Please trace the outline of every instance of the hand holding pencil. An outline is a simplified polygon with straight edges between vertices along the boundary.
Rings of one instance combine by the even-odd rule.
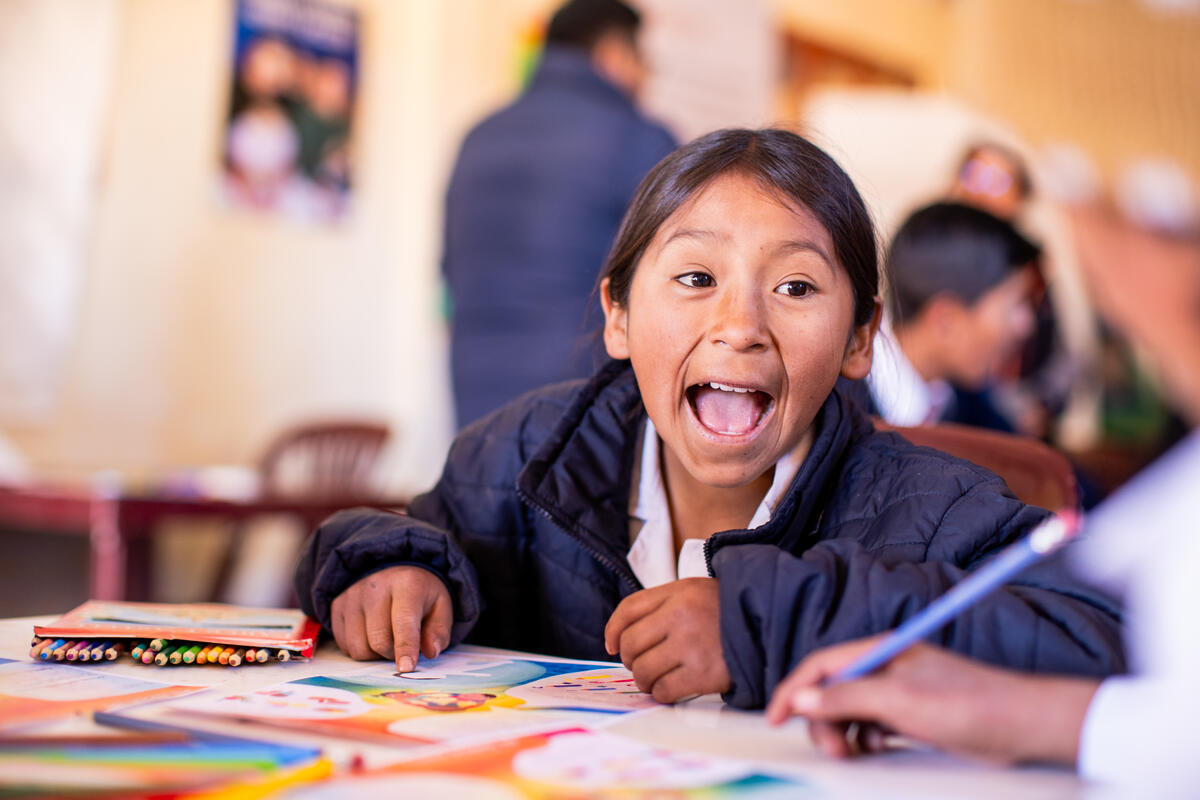
[[[839,757],[882,750],[888,733],[897,733],[949,750],[1004,764],[1032,760],[1074,763],[1083,718],[1098,681],[1024,675],[988,666],[920,641],[1018,573],[1076,536],[1081,524],[1075,514],[1052,516],[894,631],[817,651],[804,660],[777,686],[767,710],[768,720],[777,725],[793,713],[808,717],[813,741],[824,752]]]
[[[891,735],[898,735],[954,753],[1002,765],[1035,761],[1074,764],[1082,722],[1099,680],[1031,675],[987,665],[926,643],[917,643],[863,679],[831,683],[827,680],[877,646],[884,634],[824,649],[809,656],[778,686],[767,709],[768,720],[777,725],[794,713],[807,717],[813,744],[825,754],[840,758],[885,750]]]

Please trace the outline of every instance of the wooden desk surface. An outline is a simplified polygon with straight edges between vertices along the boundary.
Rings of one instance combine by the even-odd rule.
[[[830,760],[813,751],[802,720],[775,729],[767,725],[761,713],[727,709],[715,696],[628,716],[605,727],[606,731],[657,744],[678,747],[770,766],[773,771],[791,773],[835,797],[950,798],[1038,799],[1087,797],[1088,787],[1071,772],[1052,768],[998,769],[923,750],[900,751],[849,762]],[[327,642],[310,662],[275,663],[235,668],[216,666],[161,668],[136,665],[127,658],[97,666],[72,665],[76,669],[103,670],[107,673],[175,683],[219,687],[223,691],[243,691],[314,675],[336,675],[361,670],[363,665],[348,658]],[[271,740],[322,745],[335,764],[345,765],[358,755],[370,768],[401,760],[400,751],[383,746],[312,736],[255,725],[244,727],[221,721],[208,722],[188,721],[224,733]],[[49,621],[50,617],[0,619],[0,657],[26,661],[33,624]],[[53,724],[48,733],[84,733],[96,726],[83,718]],[[155,717],[160,710],[152,706],[139,709],[138,716]]]

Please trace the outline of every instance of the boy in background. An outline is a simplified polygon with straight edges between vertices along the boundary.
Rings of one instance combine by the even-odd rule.
[[[882,330],[876,343],[875,363],[868,378],[872,410],[890,423],[907,426],[947,421],[1012,432],[1012,426],[993,408],[987,391],[994,369],[1032,333],[1034,320],[1029,298],[1036,281],[1033,265],[1039,254],[1039,248],[1019,233],[1011,224],[977,208],[943,201],[917,210],[899,228],[887,253],[891,301],[891,332]]]

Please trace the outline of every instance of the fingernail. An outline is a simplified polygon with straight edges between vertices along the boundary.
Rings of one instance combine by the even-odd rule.
[[[408,656],[404,656],[397,660],[397,672],[404,673],[412,672],[415,666],[412,658]]]
[[[798,691],[793,695],[791,702],[791,708],[793,712],[803,714],[813,711],[819,706],[821,694],[819,690],[812,688],[806,688]]]

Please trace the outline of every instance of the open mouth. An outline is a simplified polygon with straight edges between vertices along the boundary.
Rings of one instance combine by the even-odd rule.
[[[755,431],[769,414],[774,405],[774,399],[770,394],[756,389],[711,381],[690,386],[685,393],[696,418],[703,427],[712,433],[725,436],[744,436]]]

